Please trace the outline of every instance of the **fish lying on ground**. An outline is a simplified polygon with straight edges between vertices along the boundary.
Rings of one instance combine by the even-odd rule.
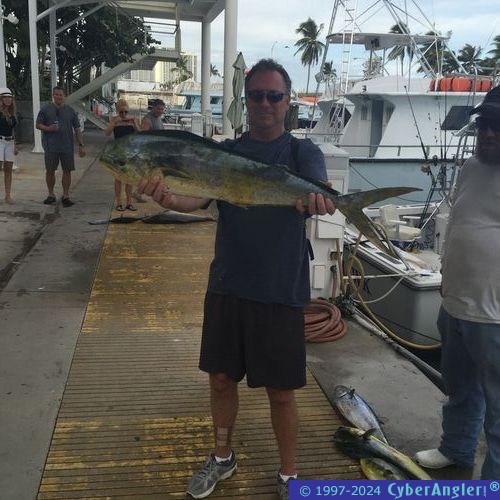
[[[108,219],[101,219],[93,221],[89,221],[89,224],[94,225],[99,225],[111,223],[118,224],[127,224],[139,221],[150,224],[176,224],[211,221],[216,221],[213,217],[182,213],[174,211],[167,211],[147,216],[138,217],[128,216],[121,216]]]
[[[106,147],[100,159],[104,166],[118,179],[128,184],[137,185],[142,178],[160,177],[172,193],[188,196],[221,200],[240,206],[267,205],[295,206],[297,199],[307,200],[309,192],[320,193],[334,201],[337,208],[374,244],[381,250],[387,252],[372,221],[362,212],[362,208],[384,199],[403,195],[419,189],[407,187],[391,187],[342,195],[321,182],[303,177],[280,165],[270,165],[228,150],[215,142],[187,132],[163,130],[132,134],[110,142]]]
[[[400,468],[381,458],[362,458],[360,461],[361,469],[366,477],[371,480],[407,480],[410,478]]]
[[[352,425],[362,430],[366,431],[374,429],[373,435],[382,441],[388,444],[388,441],[381,427],[380,422],[375,413],[368,403],[358,394],[354,390],[342,385],[338,385],[334,388],[333,397],[333,402],[336,407],[344,418]]]
[[[372,431],[363,431],[359,429],[350,427],[339,427],[335,433],[333,439],[334,443],[345,453],[352,458],[381,458],[399,468],[412,479],[428,480],[432,479],[428,474],[407,456],[396,449],[381,441],[372,435]]]
[[[178,211],[169,210],[149,216],[143,218],[143,223],[154,224],[179,224],[210,221],[215,221],[214,217],[203,216],[194,214],[177,212]]]

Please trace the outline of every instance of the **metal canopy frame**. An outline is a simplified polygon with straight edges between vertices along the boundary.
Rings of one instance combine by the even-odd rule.
[[[36,0],[28,0],[30,44],[30,57],[32,80],[33,118],[34,135],[35,139],[34,152],[42,152],[41,137],[40,131],[36,130],[36,120],[40,107],[40,97],[38,65],[37,21],[49,15],[50,37],[49,36],[51,53],[55,55],[56,47],[56,35],[63,30],[87,16],[93,14],[105,5],[115,6],[133,16],[175,21],[177,27],[176,32],[176,47],[180,54],[181,40],[180,21],[200,22],[202,26],[201,52],[202,78],[202,112],[208,112],[210,108],[209,84],[210,76],[210,24],[221,13],[225,10],[224,41],[224,76],[224,93],[223,134],[229,134],[230,124],[226,116],[230,101],[232,75],[234,70],[232,65],[237,53],[237,10],[238,0],[47,0],[47,9],[38,13]],[[73,21],[58,29],[56,22],[56,11],[62,8],[79,6],[88,5],[89,9]],[[52,64],[52,77],[55,82],[55,65]],[[4,43],[2,36],[0,43]]]

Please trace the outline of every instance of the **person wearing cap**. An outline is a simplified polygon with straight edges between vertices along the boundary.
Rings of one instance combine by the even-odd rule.
[[[438,324],[442,339],[441,371],[448,399],[443,407],[442,436],[439,448],[416,452],[415,459],[422,466],[436,469],[454,464],[466,468],[472,468],[480,432],[484,428],[487,446],[487,452],[481,473],[481,480],[500,480],[500,266],[498,262],[500,251],[500,87],[496,87],[487,94],[482,104],[472,110],[471,114],[476,115],[477,139],[475,155],[466,161],[459,174],[456,191],[447,229],[445,250],[442,259],[442,306],[439,313]]]
[[[158,130],[163,130],[164,128],[162,120],[163,115],[165,111],[165,104],[163,100],[159,99],[155,99],[152,104],[151,109],[148,113],[144,118],[141,124],[141,131]]]
[[[36,128],[42,131],[42,143],[45,153],[46,182],[48,191],[48,195],[43,203],[50,205],[57,201],[54,193],[55,181],[55,173],[60,162],[62,170],[62,182],[63,194],[61,199],[63,207],[69,207],[75,204],[68,195],[71,185],[71,172],[75,170],[74,153],[74,135],[79,147],[78,152],[80,157],[85,157],[85,148],[78,115],[71,107],[65,104],[65,90],[57,85],[52,92],[53,102],[42,107],[36,119]]]
[[[17,123],[14,99],[11,90],[8,88],[4,87],[0,89],[0,162],[3,166],[4,174],[5,198],[6,203],[13,204],[13,200],[11,192],[12,180],[12,173],[14,158],[17,154],[17,150],[15,140],[14,130]]]

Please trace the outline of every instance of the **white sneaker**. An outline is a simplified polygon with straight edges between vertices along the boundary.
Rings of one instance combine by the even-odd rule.
[[[444,455],[437,449],[430,449],[417,452],[414,457],[415,461],[420,465],[426,468],[436,469],[440,469],[455,464],[455,462]]]

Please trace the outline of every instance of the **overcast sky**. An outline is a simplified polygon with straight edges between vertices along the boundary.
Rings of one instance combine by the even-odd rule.
[[[294,32],[300,23],[311,17],[317,24],[324,23],[325,27],[320,36],[323,43],[331,20],[334,0],[238,0],[238,50],[242,51],[247,65],[250,66],[261,58],[272,56],[287,68],[290,74],[295,89],[300,90],[305,89],[308,69],[300,64],[300,54],[293,56],[297,49],[294,45],[299,36]],[[500,33],[500,1],[494,0],[419,0],[418,4],[427,18],[435,25],[437,30],[444,34],[451,30],[453,34],[449,43],[452,49],[457,50],[466,43],[488,48],[493,38]],[[363,32],[387,32],[395,22],[379,0],[375,8],[369,11],[369,16],[364,17]],[[212,24],[212,62],[222,74],[223,66],[223,38],[224,14],[222,13]],[[181,23],[183,51],[200,54],[201,40],[201,26],[196,23]],[[330,46],[326,61],[333,61],[334,66],[340,67],[341,54],[339,46]],[[410,19],[409,24],[412,31],[422,34],[428,30],[428,26],[419,25]],[[358,0],[358,13],[374,3]],[[366,52],[361,53],[354,63],[361,67],[361,57],[365,57]],[[336,23],[333,31],[339,31],[341,25]],[[311,70],[312,75],[317,72],[318,68]],[[310,83],[310,90],[314,87],[314,83]],[[412,4],[411,0],[406,0],[408,5]],[[399,0],[404,6],[405,0]]]

